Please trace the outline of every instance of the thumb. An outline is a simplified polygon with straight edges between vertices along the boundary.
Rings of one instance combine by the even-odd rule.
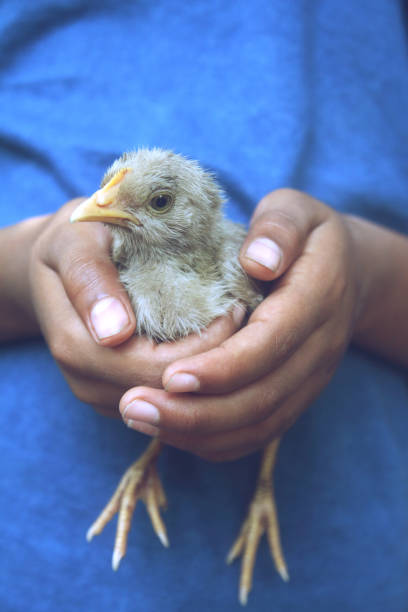
[[[58,274],[69,300],[96,342],[106,346],[115,346],[127,340],[134,332],[136,324],[135,316],[127,294],[119,279],[117,270],[110,257],[111,241],[112,237],[108,228],[97,222],[71,224],[64,222],[53,240],[49,240],[44,262]],[[75,200],[66,207],[69,215],[79,202]]]
[[[242,266],[249,275],[260,280],[269,281],[277,278],[285,272],[300,254],[307,238],[311,231],[324,220],[325,216],[324,212],[325,206],[317,200],[301,192],[285,188],[270,193],[261,200],[254,213],[247,236],[240,252],[240,262]]]

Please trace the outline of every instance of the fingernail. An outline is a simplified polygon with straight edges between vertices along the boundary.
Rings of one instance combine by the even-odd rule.
[[[159,422],[160,418],[160,414],[157,408],[152,404],[143,400],[138,399],[129,403],[125,408],[122,415],[125,420],[139,421],[153,425],[155,425]]]
[[[96,302],[92,308],[90,316],[92,325],[97,336],[101,340],[116,335],[126,327],[129,323],[129,317],[123,305],[118,299],[111,297],[107,297]]]
[[[282,256],[282,252],[279,246],[273,241],[265,237],[261,237],[256,239],[251,243],[246,252],[246,257],[274,271],[278,269]]]
[[[244,319],[246,314],[246,310],[242,304],[237,304],[234,308],[232,312],[232,315],[233,321],[236,327],[240,327]]]
[[[175,373],[170,379],[165,386],[165,390],[168,392],[189,392],[198,391],[200,387],[200,382],[194,375],[186,373]]]

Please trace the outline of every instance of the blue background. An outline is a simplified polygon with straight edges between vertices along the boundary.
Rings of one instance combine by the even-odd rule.
[[[30,215],[51,212],[72,197],[94,191],[107,165],[123,151],[140,146],[168,147],[192,157],[216,172],[230,198],[226,213],[245,223],[259,198],[276,187],[292,186],[306,191],[340,210],[354,212],[404,232],[408,230],[408,99],[407,4],[390,0],[328,1],[183,2],[179,0],[147,2],[19,0],[0,4],[0,91],[1,221],[5,226]],[[74,398],[41,340],[0,346],[0,521],[0,609],[7,611],[143,611],[237,610],[239,564],[227,568],[223,561],[243,518],[253,490],[258,461],[256,455],[230,464],[211,465],[171,448],[165,451],[160,468],[170,504],[165,516],[172,548],[164,550],[153,534],[142,504],[137,508],[127,556],[116,574],[110,568],[114,523],[89,545],[84,535],[126,467],[146,445],[146,438],[127,430],[121,423],[101,418]],[[329,387],[283,439],[275,476],[283,544],[292,581],[285,585],[275,573],[265,542],[260,548],[248,610],[361,611],[408,611],[408,397],[406,377],[384,362],[354,349],[349,351]]]

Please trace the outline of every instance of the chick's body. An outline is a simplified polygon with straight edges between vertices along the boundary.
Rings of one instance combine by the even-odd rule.
[[[136,316],[138,334],[145,334],[159,341],[173,340],[201,330],[217,317],[224,315],[239,302],[250,311],[263,299],[258,287],[249,279],[239,264],[238,253],[245,236],[243,227],[224,218],[222,211],[222,193],[210,175],[196,163],[169,151],[143,149],[136,152],[127,153],[114,163],[105,175],[102,186],[123,169],[129,169],[120,184],[116,197],[116,206],[135,214],[141,225],[129,223],[126,228],[116,225],[112,226],[113,240],[112,256],[119,269],[120,279],[128,291]]]

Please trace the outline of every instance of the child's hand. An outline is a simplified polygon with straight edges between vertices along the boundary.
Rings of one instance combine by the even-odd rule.
[[[29,277],[30,293],[27,297],[32,303],[37,321],[54,357],[62,370],[71,388],[77,397],[107,415],[118,416],[118,404],[123,393],[131,386],[142,384],[161,388],[161,378],[166,367],[175,360],[206,351],[218,345],[235,331],[242,322],[243,314],[239,310],[230,316],[216,320],[201,336],[192,336],[175,343],[154,344],[145,338],[134,336],[135,318],[126,292],[118,279],[117,271],[110,258],[110,246],[111,236],[109,230],[99,223],[69,224],[69,217],[78,204],[78,200],[67,204],[45,221],[31,251]]]
[[[129,390],[120,401],[123,419],[136,429],[159,436],[163,441],[211,460],[235,459],[262,447],[288,429],[327,384],[334,372],[350,340],[362,302],[359,261],[356,246],[345,218],[320,202],[304,194],[290,190],[281,190],[264,197],[255,212],[247,239],[241,251],[241,263],[250,275],[263,280],[277,279],[272,283],[269,295],[254,312],[245,327],[213,349],[172,363],[164,372],[163,384],[168,392],[143,386]]]

